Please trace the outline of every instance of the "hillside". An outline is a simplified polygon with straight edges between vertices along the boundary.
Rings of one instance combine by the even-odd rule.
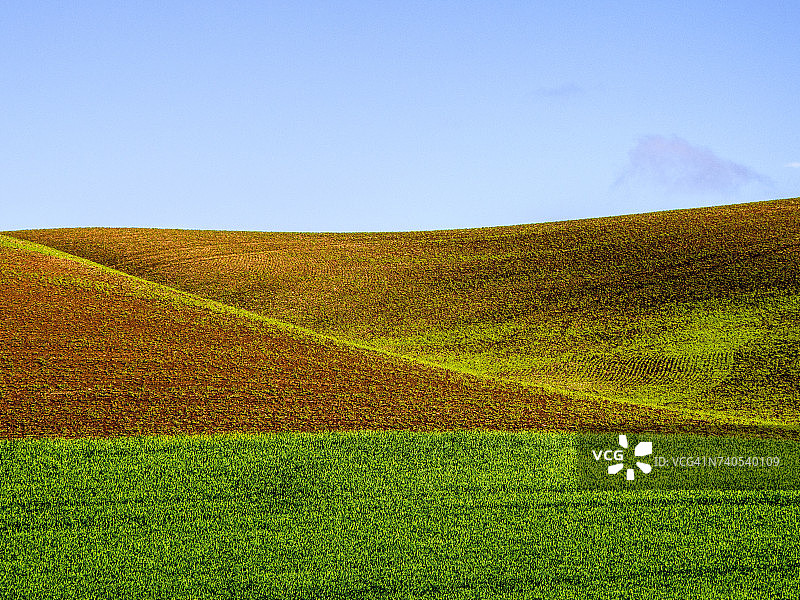
[[[0,437],[76,436],[275,431],[312,431],[350,429],[392,429],[425,430],[469,428],[517,429],[693,431],[771,433],[754,427],[718,426],[704,420],[679,417],[670,412],[612,405],[606,402],[577,402],[562,395],[488,381],[349,346],[127,276],[30,244],[0,236],[0,416]]]
[[[717,207],[540,224],[448,231],[384,233],[276,233],[100,228],[17,231],[10,235],[47,245],[174,288],[337,337],[484,376],[542,386],[581,401],[613,399],[648,405],[663,405],[730,418],[747,418],[757,422],[800,424],[800,198]]]

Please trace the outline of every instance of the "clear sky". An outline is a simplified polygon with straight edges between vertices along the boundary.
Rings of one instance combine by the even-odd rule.
[[[784,1],[610,2],[467,1],[383,2],[234,1],[38,2],[33,0],[0,4],[0,230],[81,226],[129,226],[280,231],[372,231],[443,229],[538,222],[799,196],[800,188],[800,3]]]

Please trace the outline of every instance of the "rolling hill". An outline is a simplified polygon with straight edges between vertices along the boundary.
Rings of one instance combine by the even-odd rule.
[[[614,430],[620,426],[658,430],[672,419],[675,428],[699,431],[720,425],[798,429],[800,414],[800,198],[737,205],[563,222],[465,230],[383,233],[277,233],[97,228],[9,231],[3,255],[4,330],[15,332],[2,363],[4,394],[14,389],[18,403],[30,402],[37,385],[62,402],[74,401],[78,381],[93,381],[104,391],[93,398],[153,398],[150,413],[167,415],[169,403],[220,416],[227,397],[239,412],[215,423],[221,428],[433,428],[474,427]],[[91,343],[59,342],[57,349],[32,351],[19,347],[34,337],[60,339],[51,330],[72,311],[75,331],[94,331]],[[154,285],[64,257],[56,260],[14,239],[39,243],[164,286]],[[45,360],[41,373],[76,371],[74,382],[43,375],[25,392],[18,391],[21,372],[35,372],[36,360]],[[124,364],[131,374],[110,384],[101,376]],[[193,431],[188,415],[169,431]],[[21,314],[17,308],[25,298],[41,299]],[[286,327],[284,322],[321,334]],[[118,423],[108,431],[126,429]]]
[[[679,416],[669,411],[644,409],[605,402],[578,402],[566,396],[470,376],[355,347],[125,275],[39,246],[0,236],[0,295],[4,309],[0,313],[0,433],[1,437],[84,436],[361,429],[439,430],[460,428],[593,430],[704,431],[744,431],[767,434],[767,428],[733,426]]]

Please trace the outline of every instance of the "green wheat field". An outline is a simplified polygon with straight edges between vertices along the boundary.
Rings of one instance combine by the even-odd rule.
[[[788,598],[800,587],[800,510],[797,491],[699,490],[583,491],[576,489],[572,443],[568,435],[525,432],[471,432],[437,433],[375,432],[316,434],[270,434],[251,436],[131,437],[108,440],[41,440],[3,444],[2,522],[6,549],[1,584],[7,598],[595,598],[623,597]]]

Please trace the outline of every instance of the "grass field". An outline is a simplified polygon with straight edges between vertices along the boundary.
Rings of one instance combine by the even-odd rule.
[[[0,582],[5,598],[499,598],[789,598],[800,585],[800,496],[798,491],[661,490],[609,492],[576,490],[571,434],[477,431],[441,433],[381,432],[307,434],[18,440],[1,442],[0,534],[5,550]]]
[[[800,478],[800,198],[739,205],[534,225],[431,232],[314,234],[89,228],[7,232],[0,242],[0,598],[792,598],[798,583],[798,489],[580,489],[574,437],[582,432],[669,435],[671,440],[768,438],[784,444],[784,467]]]

